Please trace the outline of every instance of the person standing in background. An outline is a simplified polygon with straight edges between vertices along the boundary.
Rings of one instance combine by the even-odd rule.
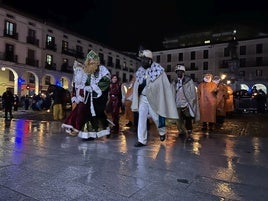
[[[226,114],[227,117],[231,117],[234,110],[234,103],[233,90],[231,86],[230,85],[226,85],[227,89],[228,97],[226,100],[225,106]]]
[[[27,110],[29,109],[30,104],[29,95],[26,95],[24,101],[24,109]]]
[[[13,105],[14,101],[14,97],[13,94],[9,88],[8,87],[4,93],[3,92],[2,99],[4,107],[5,114],[4,118],[7,119],[8,119],[8,115],[10,120],[12,117],[13,119],[12,110]]]
[[[13,102],[14,111],[17,111],[18,110],[19,102],[19,98],[17,94],[14,94],[14,104]]]
[[[219,129],[223,124],[226,116],[226,106],[225,108],[227,97],[228,99],[228,92],[226,84],[222,82],[220,76],[214,76],[213,81],[217,85],[216,94],[217,103],[216,110],[216,125]]]
[[[208,73],[204,75],[203,82],[201,82],[198,86],[197,90],[198,96],[198,100],[200,115],[200,120],[203,124],[202,126],[202,130],[205,131],[210,130],[208,131],[213,131],[214,124],[216,123],[216,102],[217,104],[216,95],[216,91],[217,87],[216,83],[212,82],[213,75]]]
[[[175,71],[177,75],[177,78],[172,84],[173,93],[175,98],[179,118],[176,123],[177,123],[177,127],[180,135],[186,135],[186,141],[188,142],[192,142],[193,140],[192,135],[193,125],[193,121],[194,119],[196,123],[200,120],[200,116],[197,98],[197,93],[195,85],[193,81],[190,77],[185,75],[185,66],[179,65],[175,66]]]

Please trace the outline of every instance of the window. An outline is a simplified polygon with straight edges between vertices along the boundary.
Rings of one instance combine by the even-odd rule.
[[[194,60],[195,58],[195,52],[193,52],[195,51],[191,52],[191,60]]]
[[[108,56],[108,64],[107,65],[111,67],[113,67],[113,58],[110,56]]]
[[[203,62],[203,70],[208,70],[208,62]]]
[[[121,69],[120,60],[118,59],[116,59],[116,64],[115,68],[117,69]]]
[[[49,35],[47,35],[46,39],[46,43],[49,45],[53,45],[55,42],[55,37],[53,37]]]
[[[262,66],[263,64],[263,57],[256,57],[256,66]]]
[[[241,58],[240,61],[240,67],[246,67],[246,58]]]
[[[100,63],[101,65],[105,65],[105,62],[103,53],[100,53],[98,54],[100,59]]]
[[[48,54],[46,56],[46,61],[48,65],[52,65],[53,61],[53,56]]]
[[[260,69],[256,70],[256,76],[261,77],[262,75],[262,70],[258,70]]]
[[[224,57],[229,57],[230,56],[230,52],[228,48],[224,48]]]
[[[208,58],[208,50],[204,50],[203,53],[203,58],[206,59]]]
[[[31,29],[28,29],[28,36],[32,38],[36,38],[36,31]]]
[[[68,42],[63,40],[62,43],[62,51],[68,51]]]
[[[16,33],[16,25],[14,23],[7,21],[5,23],[5,34],[10,36],[14,36]]]
[[[45,85],[50,85],[51,83],[51,77],[50,76],[46,76],[45,79]]]
[[[240,55],[246,55],[246,46],[240,46]]]
[[[179,58],[178,59],[179,61],[183,61],[183,53],[179,53]]]
[[[195,70],[195,66],[196,67],[194,62],[193,62],[191,63],[190,64],[190,70]]]
[[[160,55],[157,55],[156,58],[156,62],[159,63],[160,63]]]
[[[172,71],[171,65],[167,65],[167,70],[165,71],[169,72],[173,72]]]
[[[16,59],[14,53],[14,45],[8,44],[6,44],[5,51],[5,60],[9,61],[13,61],[13,63]]]
[[[30,49],[28,49],[28,58],[32,60],[36,59],[35,58],[35,54],[34,50]]]
[[[83,47],[79,45],[76,46],[76,51],[79,53],[83,53]]]
[[[256,47],[256,53],[258,54],[263,53],[263,45],[261,44],[257,44]]]
[[[35,78],[33,74],[32,73],[28,73],[29,81],[29,83],[35,83]]]
[[[168,54],[167,57],[167,62],[171,62],[171,54]]]
[[[69,70],[68,67],[69,69],[69,63],[68,59],[64,58],[63,58],[61,67],[61,71],[66,72],[70,71]]]

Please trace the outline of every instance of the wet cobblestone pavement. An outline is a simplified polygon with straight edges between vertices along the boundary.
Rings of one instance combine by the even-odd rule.
[[[136,141],[136,134],[128,128],[123,126],[126,122],[122,117],[121,122],[121,132],[108,139],[104,137],[91,141],[84,141],[78,138],[66,135],[61,128],[61,121],[52,121],[52,114],[45,112],[20,111],[14,113],[14,118],[10,122],[0,117],[0,201],[7,201],[25,200],[29,201],[40,200],[51,200],[55,201],[68,200],[98,200],[124,201],[144,200],[148,201],[199,200],[210,201],[227,200],[264,201],[268,200],[268,118],[268,114],[235,114],[226,120],[222,128],[209,133],[201,132],[201,125],[196,124],[194,130],[194,143],[186,143],[184,138],[179,136],[175,126],[172,121],[168,121],[168,136],[165,142],[161,142],[154,126],[150,126],[148,146],[137,148],[133,146]]]

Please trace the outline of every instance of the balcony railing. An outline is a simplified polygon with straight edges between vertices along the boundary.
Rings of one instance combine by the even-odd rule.
[[[51,64],[48,64],[46,61],[45,64],[45,69],[52,70],[56,70],[56,64],[55,63]]]
[[[4,37],[7,37],[12,38],[18,40],[18,33],[16,32],[10,32],[6,29],[4,29],[4,34],[3,32]]]
[[[27,43],[37,46],[38,48],[39,46],[39,40],[34,37],[29,36],[28,35],[26,39]]]
[[[67,56],[72,56],[76,58],[84,59],[84,53],[82,52],[80,52],[74,49],[62,48],[62,54],[69,55]]]
[[[46,43],[46,49],[51,50],[55,52],[57,51],[57,47],[55,43]]]
[[[27,56],[26,60],[26,64],[32,66],[38,67],[39,65],[39,61],[34,59],[35,58],[28,58]]]
[[[5,61],[8,61],[17,63],[18,59],[18,56],[13,54],[7,53],[5,53],[4,58]]]
[[[61,71],[64,72],[69,73],[73,73],[73,67],[68,65],[67,63],[63,63],[61,66]]]

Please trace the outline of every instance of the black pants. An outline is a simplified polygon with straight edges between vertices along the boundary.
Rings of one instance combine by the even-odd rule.
[[[9,117],[8,116],[8,112],[11,118],[12,116],[13,118],[12,111],[12,105],[5,105],[5,118]]]

